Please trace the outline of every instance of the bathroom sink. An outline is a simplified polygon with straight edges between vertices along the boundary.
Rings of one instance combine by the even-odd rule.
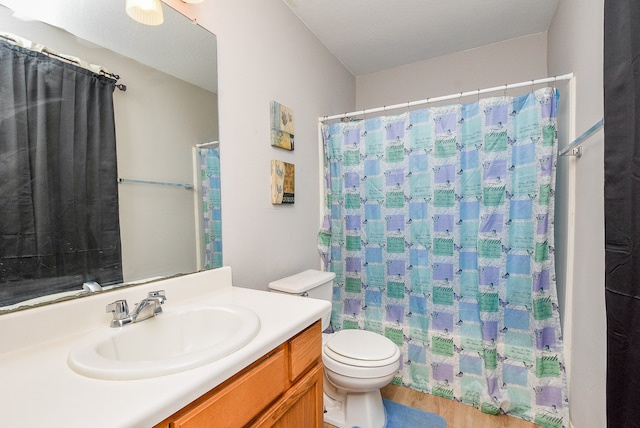
[[[68,357],[68,365],[77,373],[92,378],[114,380],[139,379],[161,376],[194,368],[222,358],[242,348],[256,336],[260,328],[260,321],[257,315],[248,309],[233,305],[219,305],[165,313],[140,322],[117,328],[104,327],[82,338],[71,350]]]

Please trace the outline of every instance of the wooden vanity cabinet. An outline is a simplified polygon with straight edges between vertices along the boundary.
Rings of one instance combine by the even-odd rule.
[[[237,428],[242,427],[323,428],[323,369],[321,355],[321,327],[319,321],[262,357],[254,363],[160,423],[154,428],[217,428],[222,427]]]

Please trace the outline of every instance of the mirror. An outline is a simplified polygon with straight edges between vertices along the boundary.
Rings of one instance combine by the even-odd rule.
[[[127,86],[127,91],[115,90],[114,97],[119,184],[119,202],[124,284],[140,283],[159,278],[194,272],[204,267],[205,251],[202,247],[202,205],[198,196],[200,171],[196,145],[218,140],[216,36],[164,3],[164,23],[156,28],[136,23],[126,15],[124,1],[48,0],[0,0],[0,32],[11,33],[31,41],[43,44],[58,52],[78,57],[92,64],[98,64],[120,77],[119,82]],[[59,300],[60,295],[50,295],[0,308],[1,313]],[[78,283],[77,290],[66,294],[74,297],[87,294]],[[192,189],[170,184],[196,185]]]

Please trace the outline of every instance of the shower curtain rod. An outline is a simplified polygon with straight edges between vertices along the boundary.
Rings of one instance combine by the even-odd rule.
[[[60,54],[43,45],[38,44],[14,35],[7,33],[0,33],[0,38],[10,43],[20,47],[44,54],[50,57],[54,57],[65,62],[90,71],[97,74],[101,74],[111,79],[117,81],[115,87],[124,92],[127,88],[126,85],[117,83],[120,78],[119,74],[111,73],[102,67],[91,64],[88,65],[98,68],[99,72],[87,66],[83,65],[83,61],[78,58]],[[25,46],[26,43],[30,46]]]
[[[119,183],[132,183],[143,184],[160,185],[165,186],[182,187],[187,190],[191,190],[195,188],[193,184],[187,184],[167,182],[154,181],[122,178],[118,178],[117,181]]]
[[[582,156],[582,148],[581,144],[589,137],[594,133],[604,126],[604,118],[603,118],[595,124],[563,149],[558,152],[558,156],[574,156],[578,157],[578,158]]]
[[[318,117],[318,121],[322,123],[330,120],[341,119],[381,112],[394,109],[414,107],[414,106],[455,99],[459,99],[463,97],[482,94],[523,87],[532,86],[540,84],[555,82],[565,80],[569,80],[573,77],[573,73],[568,73],[563,75],[509,84],[483,89],[476,90],[437,97],[387,106],[380,107],[329,116]]]
[[[219,147],[219,141],[211,141],[213,142],[209,142],[197,144],[194,146],[197,148],[201,148],[209,146]]]

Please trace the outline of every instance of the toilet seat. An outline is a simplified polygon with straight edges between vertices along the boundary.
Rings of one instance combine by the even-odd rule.
[[[390,339],[375,333],[363,330],[342,330],[332,335],[323,347],[323,359],[326,367],[337,372],[351,372],[356,369],[359,373],[366,372],[368,376],[381,376],[397,370],[400,353],[399,349]]]
[[[324,346],[325,353],[337,361],[358,366],[370,366],[372,367],[383,366],[393,362],[397,357],[399,353],[398,347],[388,338],[379,334],[364,330],[348,329],[350,330],[342,330],[332,335],[327,341]]]

